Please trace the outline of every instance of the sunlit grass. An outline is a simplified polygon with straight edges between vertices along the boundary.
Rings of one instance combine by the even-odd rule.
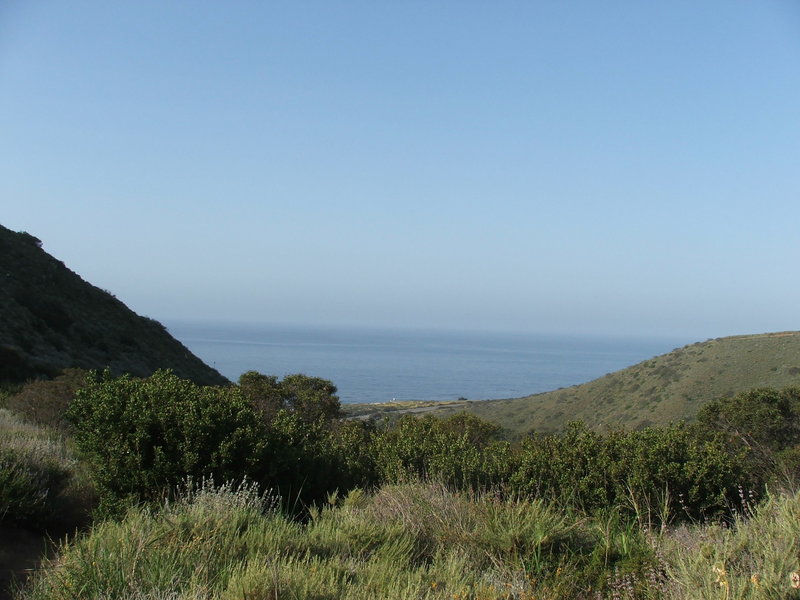
[[[43,528],[56,523],[64,525],[74,524],[87,516],[93,502],[93,490],[87,471],[77,458],[69,440],[61,433],[23,421],[20,417],[6,409],[0,409],[0,520],[35,528]]]
[[[653,528],[612,507],[590,516],[541,501],[453,491],[437,483],[419,483],[385,486],[371,494],[357,489],[342,497],[333,494],[325,506],[313,510],[305,523],[281,514],[277,498],[260,495],[253,485],[215,487],[211,482],[202,482],[179,493],[179,499],[158,508],[132,508],[122,520],[98,522],[92,530],[63,545],[60,552],[19,596],[19,600],[126,599],[238,600],[271,599],[426,599],[437,600],[628,599],[666,599],[671,600],[800,598],[792,580],[800,571],[800,494],[774,494],[726,523],[705,523]]]
[[[754,514],[739,513],[732,523],[711,524],[704,526],[683,526],[658,539],[658,552],[663,556],[670,578],[676,585],[671,586],[670,598],[691,600],[727,598],[731,599],[800,598],[800,589],[793,587],[792,575],[800,572],[800,493],[770,496],[754,509]]]
[[[584,518],[564,513],[540,501],[503,499],[498,496],[455,493],[437,484],[410,484],[386,487],[371,495],[357,490],[313,512],[303,525],[278,513],[272,500],[260,498],[253,488],[220,489],[207,486],[159,510],[131,509],[123,520],[100,522],[87,534],[65,546],[21,597],[31,600],[79,598],[330,598],[424,598],[449,599],[565,597],[588,591],[597,583],[599,574],[632,558],[606,552],[600,532]],[[642,544],[632,549],[645,554],[640,559],[646,562],[652,552]],[[598,555],[606,556],[607,562],[595,560]]]

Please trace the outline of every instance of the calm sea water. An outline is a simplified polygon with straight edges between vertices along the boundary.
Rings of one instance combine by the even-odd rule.
[[[244,371],[253,370],[282,377],[292,373],[303,373],[332,380],[338,387],[341,401],[346,403],[409,400],[495,399],[517,397],[582,383],[671,350],[695,340],[620,337],[535,335],[531,334],[385,330],[326,327],[298,327],[204,322],[175,321],[166,323],[170,332],[200,358],[234,382]]]

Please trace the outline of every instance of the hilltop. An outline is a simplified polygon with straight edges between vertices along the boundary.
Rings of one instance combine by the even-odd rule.
[[[782,387],[800,384],[800,332],[782,332],[719,338],[691,344],[583,384],[520,398],[441,404],[437,406],[397,407],[394,413],[412,410],[444,416],[463,410],[500,424],[517,436],[531,431],[550,432],[559,430],[571,420],[582,420],[594,428],[621,426],[638,429],[650,425],[663,425],[675,420],[692,419],[703,404],[713,399],[730,396],[757,387]],[[363,405],[347,407],[349,413],[363,415],[370,411]],[[373,411],[389,414],[394,407],[375,405]]]
[[[62,369],[73,367],[92,369],[109,367],[115,374],[128,373],[138,376],[146,376],[161,368],[169,368],[180,376],[202,384],[222,384],[228,382],[220,373],[205,364],[169,334],[164,326],[155,320],[137,315],[113,295],[90,284],[42,249],[42,242],[28,233],[16,233],[0,225],[0,363],[0,381],[18,382],[37,377],[54,375]]]

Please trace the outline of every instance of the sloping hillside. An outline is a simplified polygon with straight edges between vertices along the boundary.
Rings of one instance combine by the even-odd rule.
[[[171,368],[179,375],[201,384],[221,384],[227,381],[222,375],[204,363],[170,335],[161,323],[139,316],[110,294],[86,282],[62,263],[42,250],[40,240],[26,233],[14,233],[0,225],[0,381],[23,381],[32,377],[51,375],[66,367],[95,368],[110,367],[113,372],[145,376],[160,368]]]
[[[529,431],[555,431],[571,420],[583,420],[591,426],[622,425],[635,428],[682,419],[691,419],[705,402],[757,387],[783,387],[800,384],[800,331],[727,337],[692,344],[584,384],[522,398],[473,402],[457,407],[443,406],[434,412],[445,415],[460,410],[467,410],[487,419],[497,422],[518,435]]]

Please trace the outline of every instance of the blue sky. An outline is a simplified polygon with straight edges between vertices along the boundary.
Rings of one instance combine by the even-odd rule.
[[[582,333],[677,334],[697,338],[800,328],[800,4],[793,0],[505,2],[41,2],[0,3],[0,224],[41,237],[45,248],[86,279],[111,291],[138,312],[165,321],[181,317],[263,321]]]

